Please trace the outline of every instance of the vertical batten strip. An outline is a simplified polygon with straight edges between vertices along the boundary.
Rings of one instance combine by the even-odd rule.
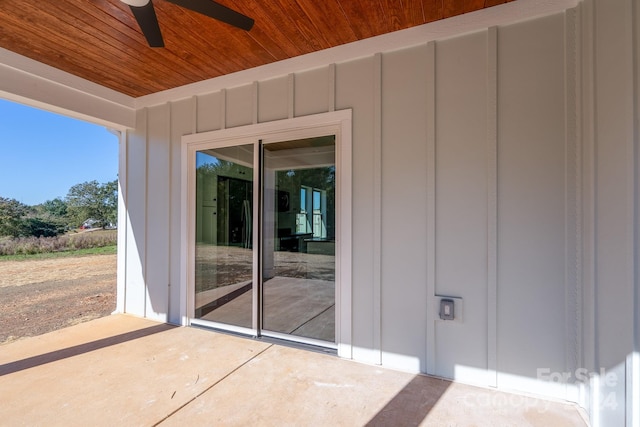
[[[166,128],[166,136],[168,147],[168,169],[166,186],[168,194],[167,196],[168,204],[166,207],[168,212],[168,216],[167,221],[168,223],[167,234],[168,247],[166,265],[167,275],[167,303],[166,322],[170,322],[171,317],[172,297],[171,269],[172,235],[172,172],[173,155],[172,144],[172,129],[171,122],[172,104],[168,101],[166,104],[167,113]]]
[[[253,83],[252,90],[252,121],[253,125],[258,123],[258,119],[259,91],[259,86],[258,81],[254,81]]]
[[[382,286],[381,281],[382,273],[381,269],[382,261],[382,146],[382,54],[378,53],[374,56],[373,67],[374,115],[373,126],[374,124],[373,134],[373,247],[373,346],[376,353],[375,363],[382,364],[382,303],[381,298]]]
[[[635,303],[634,312],[634,350],[631,362],[631,376],[630,399],[628,403],[631,407],[632,426],[640,427],[640,405],[632,405],[640,400],[640,229],[638,225],[640,221],[640,150],[638,146],[638,140],[640,136],[640,31],[638,24],[640,17],[640,5],[637,0],[632,1],[632,32],[633,36],[632,45],[633,69],[633,114],[634,124],[633,129],[634,161],[633,169],[634,173],[634,211],[633,223],[635,227],[634,234],[634,298]]]
[[[143,300],[143,316],[148,317],[150,313],[147,312],[148,293],[147,289],[148,283],[147,285],[148,245],[148,221],[146,219],[149,211],[148,207],[149,197],[149,119],[149,110],[146,106],[143,110],[144,118],[144,133],[145,155],[145,175],[144,190],[145,194],[144,199],[144,219],[145,217],[144,226],[144,250],[142,271],[143,275],[143,293],[144,291]]]
[[[579,362],[580,336],[580,309],[578,303],[580,296],[578,277],[580,273],[579,238],[581,227],[579,209],[579,167],[581,161],[577,141],[578,128],[579,124],[577,112],[577,86],[579,82],[577,75],[577,11],[575,8],[565,11],[565,183],[565,338],[566,347],[565,352],[565,372],[576,372]],[[573,401],[578,400],[578,394],[567,395]]]
[[[628,230],[627,253],[628,276],[633,297],[636,293],[636,237],[637,229],[636,222],[637,218],[636,213],[636,158],[637,154],[636,145],[636,130],[637,126],[635,118],[636,96],[636,72],[635,37],[635,25],[633,21],[634,13],[634,0],[626,0],[628,24],[631,30],[630,52],[627,52],[631,59],[632,77],[631,81],[632,93],[632,120],[631,133],[627,141],[627,226]],[[634,370],[634,355],[631,351],[627,356],[625,386],[626,384],[626,426],[637,427],[640,420],[634,418],[634,412],[639,412],[633,407],[637,406],[638,395],[634,395],[634,386],[637,381],[634,377],[639,372]],[[635,333],[637,312],[634,297],[633,314],[632,339],[635,351]]]
[[[180,167],[179,172],[180,186],[179,201],[180,223],[180,241],[179,245],[180,271],[179,279],[180,292],[179,307],[180,325],[185,326],[189,325],[190,307],[191,307],[190,285],[194,273],[192,268],[190,268],[189,261],[192,256],[192,250],[189,244],[190,240],[190,236],[189,232],[193,224],[188,218],[188,214],[190,211],[189,205],[192,201],[190,194],[191,190],[190,186],[195,184],[191,183],[189,177],[189,152],[187,144],[182,143],[182,136],[179,139],[179,157]]]
[[[126,172],[123,178],[119,176],[118,178],[126,180],[125,192],[123,195],[124,211],[124,218],[126,222],[125,239],[125,256],[128,256],[129,250],[132,246],[130,240],[134,238],[130,235],[132,228],[132,223],[129,213],[128,215],[129,205],[129,198],[128,196],[130,187],[129,184],[129,167],[131,162],[127,160],[125,168]],[[127,257],[125,260],[125,288],[127,292],[124,299],[123,312],[128,314],[131,303],[129,295],[132,293],[129,293],[133,280],[129,280],[131,276],[128,270],[132,267]],[[134,130],[127,130],[126,135],[127,141],[125,158],[128,159],[132,158],[131,150],[133,145],[131,142]],[[137,111],[136,114],[136,130],[138,124]],[[120,229],[120,224],[118,224],[118,229]]]
[[[198,131],[198,113],[197,115],[198,109],[198,102],[199,98],[198,97],[194,95],[191,99],[191,115],[192,113],[191,122],[191,133],[195,135]]]
[[[427,147],[427,180],[426,184],[427,194],[427,233],[426,238],[427,252],[427,300],[425,306],[427,310],[426,351],[427,358],[426,362],[428,374],[436,374],[436,366],[435,314],[433,309],[434,303],[436,274],[435,270],[436,262],[436,206],[436,100],[436,79],[435,54],[436,46],[434,41],[428,43],[426,51],[427,57],[426,93],[427,97],[426,103]]]
[[[336,73],[336,67],[335,63],[329,64],[329,77],[328,75],[329,81],[328,87],[329,92],[328,97],[328,111],[331,112],[335,111],[335,107],[336,103],[335,101],[336,95],[335,91]]]
[[[498,224],[497,218],[498,206],[498,62],[498,29],[494,26],[487,29],[487,163],[488,188],[487,201],[487,283],[487,368],[488,372],[487,381],[489,386],[497,387],[497,332],[498,322],[497,318],[498,258],[497,240]]]
[[[637,0],[631,0],[632,50],[631,55],[632,59],[633,111],[632,117],[633,121],[632,136],[630,143],[632,153],[629,157],[631,161],[630,181],[631,205],[631,212],[630,225],[632,229],[632,282],[634,298],[634,308],[633,313],[634,349],[627,363],[627,425],[635,427],[640,427],[640,407],[637,403],[640,399],[640,256],[640,230],[638,226],[640,219],[640,187],[639,183],[640,151],[638,145],[638,138],[640,138],[640,50],[640,37],[638,25],[638,19],[640,19],[640,8]]]
[[[576,204],[576,222],[575,226],[576,240],[575,244],[576,254],[576,304],[577,312],[576,321],[577,345],[576,350],[577,356],[576,367],[584,367],[585,363],[583,351],[584,345],[584,308],[582,302],[584,298],[583,280],[584,266],[584,238],[582,230],[584,229],[584,197],[582,189],[584,188],[584,179],[583,124],[582,108],[583,102],[582,59],[583,49],[582,43],[583,37],[583,25],[582,4],[575,7],[575,38],[576,42],[574,66],[575,80],[575,115],[576,119],[575,128],[576,166],[575,178]],[[585,385],[580,383],[581,388]]]
[[[295,75],[292,73],[288,75],[287,88],[288,86],[288,118],[294,118],[295,112]]]
[[[220,121],[221,130],[226,128],[226,123],[227,109],[226,104],[227,93],[226,89],[222,89],[220,92],[221,95],[220,100],[221,104],[220,113],[221,114]]]
[[[583,346],[582,350],[584,367],[593,372],[597,371],[598,363],[597,345],[598,341],[597,333],[596,276],[596,247],[595,243],[596,231],[596,161],[595,154],[596,148],[595,99],[595,17],[593,0],[586,0],[581,4],[582,30],[581,82],[582,150],[583,155],[582,164],[582,210],[583,214],[582,241],[582,293],[583,315]],[[589,409],[591,421],[598,420],[600,406],[598,376],[593,376],[581,401]]]

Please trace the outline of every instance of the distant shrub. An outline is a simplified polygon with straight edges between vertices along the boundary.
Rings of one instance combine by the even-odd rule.
[[[109,230],[107,231],[99,231],[75,234],[62,235],[50,237],[21,237],[17,238],[0,240],[0,256],[5,255],[30,255],[34,254],[58,252],[71,250],[95,248],[115,245],[117,242],[117,230]]]
[[[69,249],[84,249],[114,245],[117,241],[117,231],[113,230],[108,231],[90,232],[69,236],[68,245]]]
[[[22,220],[22,236],[47,237],[54,237],[64,233],[64,224],[62,224],[58,221],[48,220],[36,217],[28,218]]]

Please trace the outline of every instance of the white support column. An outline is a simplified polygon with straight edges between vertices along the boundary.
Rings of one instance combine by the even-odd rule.
[[[116,297],[116,304],[115,313],[125,313],[126,289],[126,276],[127,242],[126,244],[128,220],[127,219],[127,206],[126,202],[127,190],[127,130],[119,132],[119,156],[118,179],[118,203],[117,234],[117,274]]]

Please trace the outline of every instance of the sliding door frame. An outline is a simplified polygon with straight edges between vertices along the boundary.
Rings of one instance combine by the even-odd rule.
[[[320,114],[182,136],[181,167],[181,293],[180,312],[182,325],[187,326],[192,324],[195,301],[195,160],[196,152],[207,148],[248,144],[260,147],[260,141],[281,141],[335,135],[336,151],[336,305],[336,327],[335,334],[338,356],[352,359],[351,312],[352,308],[351,263],[352,243],[351,239],[352,219],[352,125],[352,113],[350,109]],[[254,166],[254,182],[254,246],[262,231],[257,226],[261,212],[261,206],[255,203],[256,188],[261,185],[260,178],[256,179],[260,172],[260,150],[254,149]],[[254,303],[252,330],[224,326],[225,329],[246,334],[260,334],[260,323],[256,311],[261,302],[259,292],[260,287],[254,271],[253,297]],[[254,249],[254,266],[260,266],[259,251]]]

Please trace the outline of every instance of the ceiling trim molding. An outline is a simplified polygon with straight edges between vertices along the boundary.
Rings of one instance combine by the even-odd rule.
[[[426,43],[433,40],[440,40],[486,29],[495,26],[499,26],[563,12],[576,6],[580,0],[518,0],[508,3],[399,31],[339,46],[219,77],[135,98],[135,107],[139,109],[195,96],[281,76],[296,72],[374,55],[381,52],[386,52]]]
[[[114,128],[135,127],[135,98],[120,93],[113,90],[2,48],[0,48],[0,96],[10,100]]]

